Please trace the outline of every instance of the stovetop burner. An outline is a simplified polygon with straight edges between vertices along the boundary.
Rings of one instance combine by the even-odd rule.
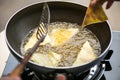
[[[90,69],[90,71],[88,72],[83,73],[75,77],[69,76],[68,75],[68,80],[80,80],[78,79],[85,80],[101,80],[99,79],[104,80],[100,78],[103,76],[103,73],[105,69],[105,64],[103,63],[99,66],[97,65]],[[22,80],[55,80],[53,79],[44,79],[41,75],[40,79],[35,73],[35,72],[32,71],[28,68],[26,68],[26,69],[21,76],[22,78]]]
[[[109,50],[108,53],[104,59],[101,63],[96,65],[89,70],[89,71],[82,73],[79,74],[75,76],[73,76],[69,74],[67,75],[67,79],[70,80],[81,80],[79,79],[84,80],[106,80],[104,76],[103,77],[104,71],[110,71],[111,70],[111,66],[109,62],[109,60],[113,52],[113,50]],[[25,68],[25,69],[22,74],[21,76],[22,80],[54,80],[55,77],[51,76],[53,77],[45,77],[45,76],[41,74],[40,73],[38,78],[38,75],[36,73],[28,68]],[[15,61],[13,60],[12,59],[14,58],[11,54],[7,63],[9,63],[7,64],[12,63],[8,61],[12,61],[10,60]],[[6,70],[7,69],[9,68],[9,65],[7,65],[5,70],[4,73]],[[3,76],[5,76],[4,74]]]
[[[69,75],[67,76],[68,80],[81,80],[79,79],[84,80],[106,80],[103,75],[104,73],[104,71],[108,71],[111,70],[111,66],[108,60],[109,60],[113,52],[114,51],[110,50],[109,51],[104,60],[104,62],[103,60],[100,64],[96,65],[89,70],[89,71],[82,73],[79,74],[73,77],[74,76]],[[39,79],[38,77],[35,73],[35,72],[32,71],[28,68],[27,67],[21,76],[23,80],[27,80],[25,79],[30,80],[54,80],[54,78],[49,79],[51,78],[46,79],[48,78],[45,79],[44,77],[41,76]]]
[[[109,49],[108,53],[105,58],[101,63],[96,65],[89,70],[89,71],[83,73],[77,74],[79,75],[73,76],[69,75],[67,76],[68,80],[120,80],[120,75],[119,77],[120,71],[120,62],[119,64],[120,58],[119,59],[120,53],[119,55],[120,51],[120,42],[119,44],[120,38],[120,32],[113,32],[113,39],[110,50]],[[52,78],[45,78],[45,76],[41,74],[38,74],[42,76],[39,76],[39,79],[38,76],[34,71],[32,71],[28,68],[26,68],[22,74],[21,76],[23,80],[55,80]],[[10,55],[3,73],[3,76],[7,75],[10,71],[11,72],[18,63],[15,58],[11,55]]]

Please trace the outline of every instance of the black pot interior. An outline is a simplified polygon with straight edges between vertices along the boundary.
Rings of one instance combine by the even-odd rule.
[[[38,3],[23,9],[16,13],[10,20],[8,24],[6,29],[6,33],[7,39],[9,44],[7,45],[11,46],[12,49],[16,51],[16,52],[20,54],[21,53],[20,51],[20,47],[21,43],[24,38],[28,33],[30,30],[36,27],[37,27],[37,26],[39,22],[40,17],[43,5],[43,3]],[[64,22],[79,23],[77,24],[81,25],[86,11],[86,7],[84,7],[84,6],[71,3],[63,2],[48,2],[49,8],[50,6],[51,18],[51,22],[60,21],[60,22]],[[102,53],[107,48],[110,42],[111,38],[111,32],[109,26],[107,22],[103,22],[101,23],[100,23],[88,26],[87,28],[91,30],[98,38],[100,42],[102,50]]]

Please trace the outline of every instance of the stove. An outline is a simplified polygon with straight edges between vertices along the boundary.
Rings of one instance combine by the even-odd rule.
[[[109,52],[108,50],[108,54],[106,56],[102,62],[101,60],[101,63],[96,65],[89,70],[89,71],[82,73],[79,74],[75,76],[72,76],[68,74],[67,76],[68,80],[120,80],[120,57],[119,59],[120,55],[120,41],[119,43],[120,39],[120,33],[119,31],[115,31],[111,33],[113,33],[113,39]],[[53,80],[53,76],[52,76],[48,78],[41,74],[38,74],[40,75],[38,79],[38,75],[36,73],[28,68],[26,68],[22,74],[21,76],[23,80]],[[5,68],[3,72],[3,75],[1,76],[4,76],[10,73],[18,63],[16,59],[11,55],[13,54],[10,54]]]

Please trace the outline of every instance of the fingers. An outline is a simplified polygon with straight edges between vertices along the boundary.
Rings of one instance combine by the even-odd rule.
[[[106,9],[109,9],[112,5],[114,2],[114,0],[108,0],[106,7]]]
[[[107,2],[106,9],[109,9],[112,5],[114,2],[115,1],[120,1],[120,0],[91,0],[91,6],[95,7],[95,6],[99,4],[102,5],[106,2]]]
[[[101,5],[108,0],[91,0],[91,4],[94,5],[101,4]]]
[[[65,76],[63,74],[59,74],[56,76],[56,80],[67,80]]]
[[[100,1],[98,0],[91,0],[91,5],[95,6],[93,5],[95,5]]]

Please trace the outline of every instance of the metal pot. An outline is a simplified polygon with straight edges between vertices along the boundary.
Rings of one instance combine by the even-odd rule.
[[[20,46],[22,41],[26,35],[27,35],[30,30],[36,27],[39,22],[40,17],[43,5],[43,3],[39,3],[28,6],[22,9],[17,12],[11,17],[6,25],[5,34],[6,32],[6,42],[8,46],[9,49],[16,59],[19,61],[24,58],[21,55]],[[101,61],[107,53],[111,43],[112,38],[111,35],[111,30],[109,25],[108,22],[105,21],[105,22],[95,24],[87,26],[87,28],[93,32],[96,35],[100,42],[101,46],[101,54],[98,58],[91,62],[80,66],[70,67],[52,67],[54,68],[49,67],[41,66],[37,64],[30,61],[28,62],[27,67],[28,67],[33,70],[37,73],[38,73],[42,74],[47,75],[55,73],[68,73],[74,75],[81,73],[88,70],[92,67],[100,62],[102,62]],[[51,16],[51,22],[59,21],[62,22],[66,22],[77,23],[81,25],[82,22],[87,8],[86,7],[79,4],[70,3],[66,2],[61,2],[55,1],[57,2],[48,2],[49,8],[50,6]]]

